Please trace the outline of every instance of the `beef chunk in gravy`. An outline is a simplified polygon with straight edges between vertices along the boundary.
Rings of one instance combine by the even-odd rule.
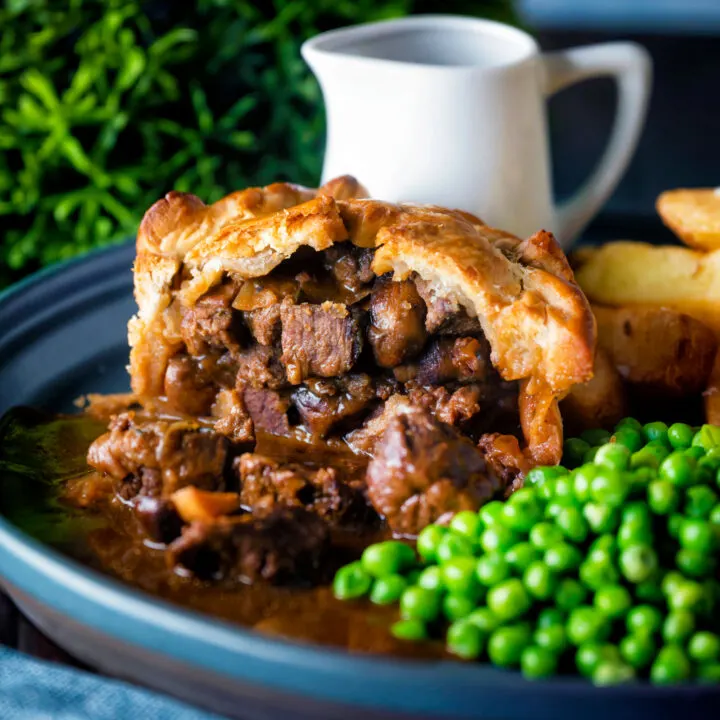
[[[181,487],[192,485],[209,490],[223,489],[224,483],[223,475],[229,446],[226,438],[187,422],[158,420],[148,421],[136,420],[133,412],[120,414],[110,422],[109,431],[94,441],[88,452],[88,463],[96,469],[122,481],[129,477],[139,478],[141,482],[137,489],[141,493],[156,496],[168,496]]]
[[[245,403],[255,428],[274,435],[287,436],[291,432],[287,413],[290,404],[288,399],[276,391],[248,388],[243,392]]]
[[[530,468],[530,463],[521,450],[517,438],[511,435],[504,435],[497,433],[488,433],[481,438],[478,444],[487,461],[501,479],[504,486],[513,491],[521,486],[523,478]]]
[[[217,390],[211,378],[207,376],[189,356],[182,354],[170,359],[167,366],[164,381],[164,392],[170,406],[179,413],[198,416],[208,415],[215,398]]]
[[[279,352],[274,348],[256,345],[238,354],[238,369],[236,379],[236,383],[239,388],[249,387],[259,389],[265,388],[274,389],[281,389],[288,386],[288,382],[284,368],[280,361]]]
[[[213,415],[218,418],[214,426],[215,431],[226,437],[234,443],[251,443],[254,439],[254,429],[253,422],[242,396],[238,391],[233,389],[220,391],[212,408]]]
[[[226,520],[213,523],[194,522],[183,529],[182,535],[169,545],[169,563],[185,574],[192,575],[204,580],[222,580],[245,583],[262,580],[275,584],[306,584],[318,581],[330,545],[328,525],[316,515],[301,508],[279,508],[264,516],[247,515],[234,520]]]
[[[452,335],[465,335],[479,333],[481,329],[478,319],[469,316],[464,308],[455,300],[437,295],[429,283],[419,278],[415,278],[415,284],[418,292],[426,304],[427,310],[425,321],[427,332],[431,334]]]
[[[370,325],[368,329],[368,339],[372,347],[377,364],[386,368],[392,368],[410,359],[419,353],[427,339],[425,324],[426,307],[412,281],[395,282],[388,278],[382,278],[376,285],[370,303]]]
[[[269,306],[246,312],[244,316],[251,334],[258,343],[265,346],[270,346],[275,344],[279,341],[281,332],[280,303],[275,303]]]
[[[384,434],[375,447],[375,455],[367,469],[368,495],[374,507],[387,521],[392,531],[413,536],[428,524],[446,519],[461,510],[476,510],[491,498],[500,487],[500,481],[473,443],[448,425],[439,421],[428,412],[417,407],[395,414],[390,420]]]
[[[359,248],[348,242],[335,245],[325,251],[323,260],[325,268],[340,286],[354,293],[359,293],[363,288],[371,283],[375,277],[371,267],[374,254],[374,250],[369,248]]]
[[[296,390],[292,396],[293,402],[306,429],[314,436],[325,437],[330,431],[359,418],[368,412],[374,402],[376,395],[374,384],[371,378],[363,373],[330,380],[308,379],[305,384]]]
[[[357,489],[345,484],[339,477],[339,471],[333,467],[311,467],[298,463],[280,463],[269,457],[255,453],[247,453],[234,460],[233,467],[239,479],[241,505],[251,511],[269,511],[278,505],[304,507],[333,522],[340,520],[351,508],[359,503],[364,505],[364,500]]]
[[[239,339],[242,329],[239,316],[231,307],[235,290],[231,284],[215,287],[199,299],[193,307],[185,310],[181,324],[181,334],[190,355],[204,355],[212,350],[225,348],[237,352],[240,348]]]
[[[398,368],[396,374],[398,378],[406,382],[411,379],[425,385],[440,385],[451,382],[466,383],[470,382],[481,383],[485,382],[493,371],[490,359],[490,346],[484,338],[462,337],[460,338],[438,338],[431,343],[417,364]]]
[[[477,385],[468,385],[451,392],[444,386],[429,388],[420,387],[409,390],[408,397],[412,404],[430,411],[438,420],[453,426],[460,426],[472,420],[481,410],[480,400],[482,396],[482,389]]]
[[[170,500],[155,497],[139,496],[135,505],[135,512],[140,523],[150,539],[156,542],[166,544],[171,542],[181,534],[183,523],[174,506]]]
[[[334,377],[345,374],[351,370],[362,349],[363,338],[358,316],[343,304],[326,302],[320,305],[306,304],[292,305],[284,302],[281,307],[282,334],[281,339],[283,353],[281,359],[291,384],[297,385],[309,376]]]

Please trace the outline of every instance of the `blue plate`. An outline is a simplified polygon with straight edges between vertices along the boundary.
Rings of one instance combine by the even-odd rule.
[[[557,720],[567,718],[628,720],[643,717],[696,719],[713,717],[720,708],[720,688],[700,687],[654,688],[643,683],[602,689],[574,677],[527,683],[517,673],[450,661],[412,661],[353,655],[303,644],[280,641],[170,605],[92,571],[35,540],[0,517],[0,574],[7,592],[46,634],[79,658],[110,673],[157,688],[220,713],[237,718],[315,718],[438,717]],[[0,412],[22,403],[63,411],[73,410],[73,399],[87,392],[118,392],[127,390],[126,322],[134,310],[131,269],[134,247],[122,245],[40,273],[0,296]]]

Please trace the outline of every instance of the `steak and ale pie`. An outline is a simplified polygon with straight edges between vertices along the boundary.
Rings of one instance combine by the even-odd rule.
[[[179,572],[204,578],[275,582],[314,581],[339,527],[373,527],[410,538],[425,526],[513,491],[531,466],[560,462],[563,426],[557,404],[574,385],[591,379],[595,340],[594,317],[554,236],[542,230],[525,241],[487,225],[471,214],[432,206],[386,203],[367,198],[356,180],[343,176],[316,190],[283,183],[236,192],[209,206],[193,195],[173,191],[147,211],[139,230],[134,275],[138,313],[129,323],[130,365],[134,405],[113,417],[107,432],[90,447],[87,461],[113,483],[114,492],[133,508],[152,540],[165,546],[169,563]]]

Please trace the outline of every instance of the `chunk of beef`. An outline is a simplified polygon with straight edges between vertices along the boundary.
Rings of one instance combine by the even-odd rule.
[[[303,423],[311,434],[318,437],[326,437],[331,430],[337,430],[368,413],[374,402],[376,394],[372,379],[364,373],[331,380],[310,379],[293,393],[292,399]]]
[[[375,448],[375,455],[367,470],[368,495],[375,509],[385,517],[391,529],[398,534],[414,535],[430,523],[446,520],[460,510],[476,510],[500,488],[500,481],[473,443],[448,425],[439,421],[428,412],[417,407],[395,414],[390,420],[383,436]]]
[[[412,404],[430,411],[438,420],[453,426],[461,426],[474,418],[481,410],[480,401],[482,394],[481,388],[476,385],[468,385],[451,392],[444,386],[429,388],[422,387],[411,389],[407,394]]]
[[[403,412],[411,407],[410,399],[403,395],[398,393],[390,396],[384,404],[376,409],[365,421],[362,427],[352,431],[345,435],[344,440],[354,452],[366,455],[373,455],[375,447],[385,432],[389,423],[396,413]]]
[[[273,348],[260,345],[256,345],[240,353],[237,357],[238,365],[236,383],[238,388],[252,388],[259,389],[266,388],[278,390],[288,386],[284,366],[281,364],[278,351]]]
[[[247,453],[234,460],[233,467],[240,480],[240,497],[243,507],[254,512],[267,511],[278,505],[304,507],[329,520],[339,521],[353,508],[365,504],[359,489],[346,484],[340,479],[338,469],[331,467],[314,467],[292,462],[280,463],[269,457],[255,453]]]
[[[259,344],[266,346],[270,346],[275,344],[279,341],[281,332],[280,303],[275,303],[270,306],[258,309],[245,313],[245,320],[252,335]]]
[[[197,365],[192,358],[184,354],[180,354],[170,359],[166,369],[164,381],[164,392],[169,405],[178,412],[197,416],[209,414],[212,405],[214,401],[217,389],[212,380]]]
[[[433,341],[416,365],[398,368],[396,375],[400,380],[407,382],[412,379],[423,385],[440,385],[451,382],[470,383],[484,383],[493,371],[490,356],[489,344],[483,339],[468,337],[459,338],[438,338]]]
[[[325,251],[323,260],[325,269],[330,272],[337,283],[342,287],[353,293],[359,293],[371,283],[375,276],[371,268],[372,261],[374,256],[374,249],[357,247],[349,242],[336,244]]]
[[[501,480],[504,486],[511,492],[522,486],[522,480],[530,469],[530,463],[523,453],[515,436],[496,433],[489,433],[482,436],[478,444],[487,461]]]
[[[182,521],[171,501],[155,497],[139,496],[134,506],[136,516],[149,538],[155,542],[166,544],[170,543],[181,534]]]
[[[190,354],[195,356],[207,354],[211,349],[225,348],[235,352],[241,348],[239,342],[242,331],[239,315],[231,308],[235,290],[230,283],[214,288],[204,295],[190,308],[185,309],[181,324],[181,335]]]
[[[358,316],[342,304],[326,302],[320,305],[304,304],[294,305],[283,303],[281,307],[282,330],[281,339],[283,353],[281,359],[291,384],[298,385],[309,376],[334,377],[348,373],[361,353],[363,338]]]
[[[290,428],[287,413],[290,403],[288,398],[280,395],[277,391],[260,389],[246,388],[243,393],[245,404],[250,414],[255,428],[274,435],[289,436]]]
[[[191,485],[210,490],[222,489],[224,485],[223,475],[229,446],[227,439],[215,433],[188,422],[156,420],[152,421],[136,420],[133,412],[121,414],[111,421],[108,432],[96,439],[89,449],[87,459],[91,466],[121,481],[130,476],[134,476],[137,492],[154,496],[167,496],[182,486]]]
[[[323,563],[330,546],[329,530],[325,522],[316,515],[301,508],[279,508],[265,516],[246,515],[234,521],[225,520],[212,523],[194,522],[184,528],[181,536],[171,543],[168,554],[169,563],[184,574],[192,575],[204,580],[223,580],[233,583],[248,583],[262,580],[275,584],[315,583],[321,576]]]
[[[368,339],[372,347],[376,362],[382,367],[391,368],[404,362],[418,354],[426,342],[427,334],[425,327],[426,307],[413,282],[408,280],[399,282],[393,281],[389,278],[382,278],[377,282],[371,298],[370,307],[370,325],[368,329]]]
[[[212,409],[213,415],[218,418],[214,426],[215,431],[224,436],[234,443],[251,443],[254,439],[254,431],[253,422],[242,396],[238,391],[234,390],[224,390],[218,393]]]
[[[425,320],[426,329],[429,334],[454,335],[461,335],[478,334],[482,331],[478,319],[468,315],[466,310],[456,300],[437,294],[431,284],[416,276],[415,283],[419,294],[425,302],[427,309]]]

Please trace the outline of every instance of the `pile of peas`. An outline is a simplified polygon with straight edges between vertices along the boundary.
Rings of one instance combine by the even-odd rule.
[[[655,685],[692,681],[720,683],[720,427],[640,422],[627,417],[610,433],[597,429],[566,441],[562,466],[538,467],[528,473],[524,486],[504,502],[493,500],[476,512],[458,512],[448,526],[428,525],[417,538],[416,551],[401,541],[385,541],[366,548],[361,559],[338,570],[333,593],[342,600],[365,597],[380,605],[399,603],[400,617],[390,630],[398,638],[414,642],[444,636],[448,651],[467,661],[487,657],[496,667],[520,667],[525,677],[535,679],[575,670],[598,685],[610,685],[646,676]]]

